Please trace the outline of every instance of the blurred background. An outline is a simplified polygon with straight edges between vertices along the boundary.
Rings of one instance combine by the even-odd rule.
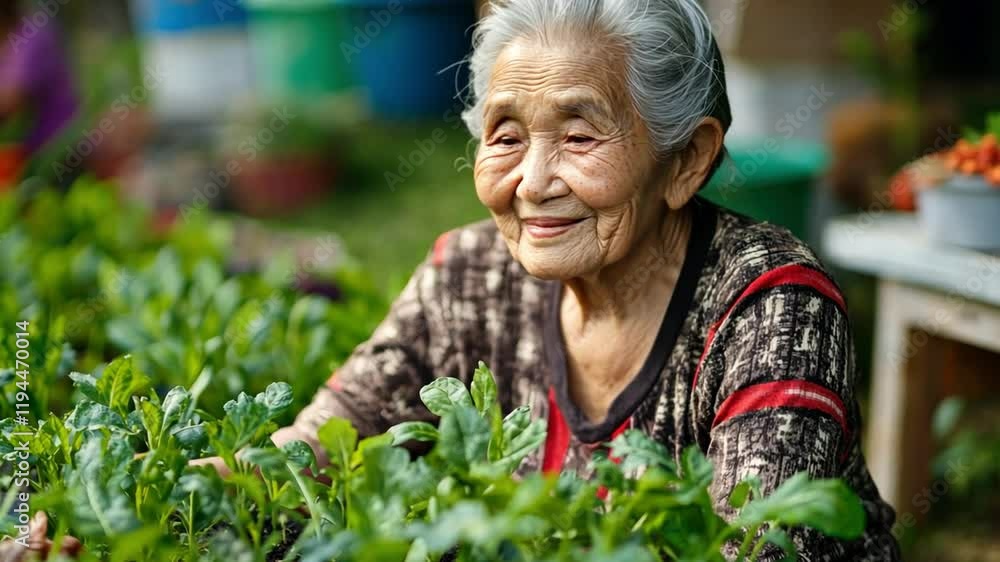
[[[485,7],[468,0],[0,0],[0,191],[23,202],[55,190],[80,209],[104,209],[103,196],[146,210],[138,227],[110,211],[98,220],[114,232],[161,232],[211,216],[228,223],[232,268],[266,268],[276,254],[294,247],[300,258],[335,239],[324,259],[358,270],[372,290],[391,298],[442,231],[488,216],[475,197],[470,170],[475,148],[460,118],[471,27]],[[877,484],[898,510],[897,534],[912,561],[1000,561],[1000,288],[1000,4],[994,0],[703,0],[726,58],[734,125],[727,141],[732,157],[704,191],[706,197],[746,214],[786,226],[821,252],[849,299],[862,372],[861,393],[866,420],[866,450]],[[35,218],[42,231],[77,211],[57,204]],[[212,245],[212,230],[203,230],[184,243]],[[318,281],[316,291],[338,292]]]

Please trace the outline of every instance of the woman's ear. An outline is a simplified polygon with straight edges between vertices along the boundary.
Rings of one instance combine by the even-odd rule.
[[[673,179],[665,194],[665,200],[671,209],[680,209],[695,195],[705,182],[713,169],[713,163],[722,149],[724,137],[724,131],[719,119],[707,117],[697,126],[687,146],[676,154],[673,169]]]

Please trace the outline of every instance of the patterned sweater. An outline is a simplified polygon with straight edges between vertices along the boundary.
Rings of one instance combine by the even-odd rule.
[[[451,376],[468,382],[478,361],[484,360],[496,373],[500,400],[506,410],[529,404],[534,415],[547,419],[549,433],[544,447],[521,465],[519,472],[573,470],[587,476],[587,462],[595,447],[628,428],[638,428],[667,446],[678,457],[683,449],[696,443],[716,465],[716,478],[711,491],[721,516],[733,515],[726,500],[732,488],[748,475],[758,475],[766,493],[796,472],[806,471],[814,477],[841,477],[861,496],[868,518],[866,535],[853,543],[833,540],[806,529],[792,533],[803,561],[898,561],[898,547],[890,532],[895,513],[879,496],[859,447],[859,412],[855,397],[856,369],[852,339],[843,298],[812,252],[786,230],[726,211],[699,198],[694,201],[695,220],[681,273],[649,356],[600,423],[592,423],[568,397],[566,362],[558,315],[561,283],[533,278],[514,260],[492,220],[471,225],[441,236],[370,340],[360,346],[294,423],[308,437],[331,415],[351,419],[363,436],[379,433],[404,420],[434,420],[418,398],[418,390],[436,377]],[[635,291],[664,261],[652,253],[619,289]]]

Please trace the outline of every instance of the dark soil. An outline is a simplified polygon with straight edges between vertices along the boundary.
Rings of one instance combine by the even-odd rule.
[[[285,539],[275,547],[269,554],[267,558],[268,562],[278,562],[285,561],[289,551],[301,534],[304,528],[302,524],[293,520],[285,525]],[[263,535],[266,537],[275,532],[281,533],[281,528],[275,529],[269,520],[265,525]]]

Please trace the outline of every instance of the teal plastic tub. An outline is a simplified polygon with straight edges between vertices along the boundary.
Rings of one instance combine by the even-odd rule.
[[[816,182],[828,163],[829,155],[822,145],[798,141],[793,144],[784,144],[772,138],[756,142],[740,141],[728,146],[730,157],[720,168],[702,192],[704,197],[722,206],[757,219],[786,227],[801,239],[807,239],[809,232],[808,217]]]
[[[269,98],[288,99],[306,102],[347,91],[358,85],[354,72],[342,51],[344,44],[351,44],[349,15],[338,0],[248,0],[250,38],[256,82],[263,95]]]

